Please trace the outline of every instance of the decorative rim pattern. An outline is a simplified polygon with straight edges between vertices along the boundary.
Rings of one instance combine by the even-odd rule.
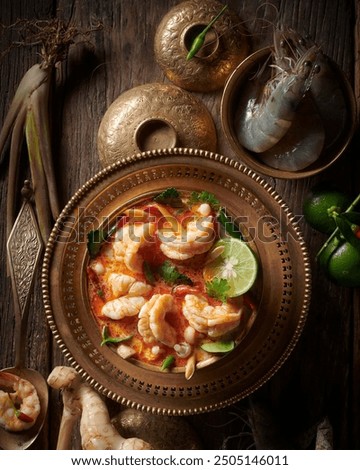
[[[65,357],[84,379],[98,391],[110,398],[124,405],[153,413],[175,415],[197,414],[225,407],[247,396],[269,380],[288,358],[299,338],[304,326],[310,303],[311,291],[311,279],[310,264],[306,246],[294,216],[279,194],[260,176],[240,163],[224,156],[203,150],[174,148],[148,152],[135,155],[113,164],[101,171],[81,187],[70,200],[61,213],[52,231],[46,248],[42,271],[42,280],[43,298],[47,320],[56,341]],[[61,334],[54,318],[51,298],[50,269],[59,231],[73,209],[93,190],[110,175],[140,162],[146,162],[151,163],[151,158],[165,159],[170,156],[173,160],[179,157],[200,157],[202,161],[212,161],[221,164],[235,172],[240,172],[252,179],[255,185],[260,185],[266,192],[279,206],[284,213],[296,236],[298,248],[301,254],[304,272],[302,305],[298,317],[296,325],[292,326],[293,330],[292,337],[273,365],[257,380],[241,390],[220,400],[199,405],[190,401],[198,395],[211,393],[213,388],[218,389],[233,385],[239,378],[239,372],[235,370],[222,379],[201,386],[187,387],[155,386],[144,381],[135,380],[129,376],[122,378],[138,391],[153,394],[156,399],[154,405],[141,403],[141,400],[121,396],[96,380],[77,362]],[[286,265],[290,262],[289,253],[286,247],[279,244],[278,249],[283,264],[282,287],[285,297],[282,301],[277,323],[285,322],[290,309],[287,305],[286,295],[291,296],[291,276],[287,270],[292,268]],[[164,406],[160,403],[164,389],[169,398],[175,396],[179,399],[189,400],[187,404],[178,409]],[[261,354],[265,355],[270,351],[275,340],[276,331],[272,331],[266,339]],[[254,364],[249,365],[250,370],[256,366],[256,361],[262,358],[253,358]]]

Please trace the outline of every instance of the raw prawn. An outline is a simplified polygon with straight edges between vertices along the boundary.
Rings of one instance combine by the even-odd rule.
[[[240,143],[247,149],[257,153],[263,152],[271,148],[283,138],[293,123],[297,109],[310,87],[317,68],[318,48],[313,46],[303,54],[297,62],[289,62],[288,68],[284,70],[278,67],[275,76],[267,81],[261,93],[257,90],[253,92],[252,98],[247,101],[237,123],[237,136]]]
[[[145,298],[141,296],[122,296],[122,297],[111,300],[105,303],[101,310],[101,315],[105,316],[114,320],[120,320],[126,317],[137,316],[141,308],[146,302]]]
[[[64,411],[61,429],[59,433],[58,448],[66,448],[68,445],[68,436],[71,435],[71,428],[75,425],[75,420],[81,411],[80,429],[82,448],[85,450],[139,450],[152,449],[151,445],[141,439],[135,438],[130,438],[126,439],[121,436],[111,422],[110,418],[106,405],[98,393],[89,386],[81,381],[76,371],[72,367],[58,366],[52,371],[48,378],[48,382],[51,387],[63,391]]]
[[[174,305],[173,298],[170,294],[155,294],[141,309],[139,313],[138,331],[143,338],[145,342],[149,343],[154,341],[158,341],[163,344],[172,347],[176,344],[177,338],[176,330],[166,321],[166,314],[172,310]]]
[[[197,216],[186,225],[186,227],[180,226],[180,230],[176,232],[168,231],[164,233],[159,233],[159,237],[161,241],[160,248],[164,255],[171,259],[178,260],[185,260],[206,252],[212,247],[215,237],[213,216]]]
[[[298,171],[307,167],[316,161],[324,148],[325,136],[325,132],[323,124],[314,102],[311,96],[306,96],[298,108],[293,124],[283,138],[276,144],[267,151],[258,154],[258,158],[264,162],[268,166],[285,171]]]
[[[134,277],[119,273],[111,273],[108,278],[109,283],[111,287],[113,295],[116,297],[127,295],[131,297],[136,296],[140,296],[147,295],[152,290],[151,286],[143,282],[136,280]]]
[[[29,429],[34,425],[40,412],[40,401],[35,387],[27,380],[15,375],[5,372],[0,372],[0,389],[7,389],[14,390],[10,393],[0,390],[0,425],[8,431],[19,432]]]
[[[317,56],[316,65],[317,69],[310,86],[310,91],[316,105],[317,111],[320,116],[324,126],[326,137],[325,145],[330,146],[338,139],[346,124],[348,113],[346,103],[339,76],[329,57],[325,54],[319,48]],[[276,31],[274,43],[276,52],[275,57],[275,63],[283,66],[285,61],[297,61],[310,49],[314,47],[315,43],[308,37],[303,37],[296,31],[290,28],[283,28]]]
[[[242,314],[242,308],[237,308],[229,303],[224,304],[217,306],[211,306],[204,297],[192,294],[189,294],[185,296],[183,304],[183,314],[193,328],[200,333],[206,334],[211,338],[218,338],[233,330],[239,325]]]
[[[139,249],[144,246],[151,243],[156,230],[156,225],[153,223],[136,223],[132,224],[127,224],[116,233],[113,247],[115,259],[122,261],[131,272],[140,273],[142,272],[143,259],[139,253]]]

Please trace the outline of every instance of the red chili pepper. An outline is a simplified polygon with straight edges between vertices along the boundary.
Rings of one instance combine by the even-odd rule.
[[[8,396],[11,403],[11,405],[14,411],[15,416],[20,420],[24,422],[30,423],[34,421],[30,416],[20,411],[16,406],[11,397],[9,393],[8,392]]]
[[[357,227],[356,231],[355,229],[355,234],[356,238],[360,239],[360,227]]]
[[[16,417],[20,420],[24,422],[30,423],[34,421],[33,418],[32,418],[26,414],[18,410],[15,413]]]

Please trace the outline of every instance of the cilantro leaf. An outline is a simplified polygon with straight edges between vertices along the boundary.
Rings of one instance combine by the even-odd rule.
[[[176,208],[181,207],[183,207],[183,203],[181,199],[180,195],[177,189],[173,187],[170,187],[165,190],[156,196],[154,197],[154,201],[158,203],[162,203]]]
[[[191,194],[190,198],[189,203],[193,205],[199,203],[208,203],[214,210],[218,210],[220,205],[220,204],[219,200],[215,197],[215,195],[209,192],[205,191],[199,192],[193,191]]]
[[[161,277],[166,283],[171,285],[174,284],[187,284],[192,285],[193,283],[191,279],[187,276],[179,271],[176,266],[171,263],[171,262],[167,260],[160,266],[158,272]]]
[[[214,278],[214,279],[208,282],[206,282],[206,289],[207,293],[209,296],[214,298],[223,302],[226,302],[228,296],[227,294],[230,288],[230,286],[227,280],[225,279]]]
[[[91,231],[87,234],[87,247],[90,257],[93,258],[98,255],[101,249],[102,245],[107,239],[110,236],[114,233],[116,229],[116,224],[108,230],[103,229],[99,229]]]

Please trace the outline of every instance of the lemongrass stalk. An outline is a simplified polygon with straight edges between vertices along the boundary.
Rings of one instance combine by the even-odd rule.
[[[7,209],[6,222],[7,238],[9,237],[16,217],[15,214],[17,185],[19,164],[24,133],[24,126],[26,114],[26,108],[23,106],[20,110],[13,126],[11,137],[9,167],[8,181],[7,198]]]
[[[42,158],[40,147],[40,131],[37,127],[33,111],[30,106],[27,112],[25,126],[25,131],[30,167],[31,176],[33,185],[35,204],[39,228],[44,242],[46,244],[48,240],[52,226],[49,196],[45,173]]]
[[[37,131],[38,131],[39,147],[40,152],[47,183],[49,195],[48,194],[52,216],[55,221],[58,218],[60,211],[56,186],[56,182],[53,165],[51,140],[50,131],[49,100],[52,70],[50,68],[47,72],[47,80],[42,83],[32,94],[31,99],[33,115]]]

